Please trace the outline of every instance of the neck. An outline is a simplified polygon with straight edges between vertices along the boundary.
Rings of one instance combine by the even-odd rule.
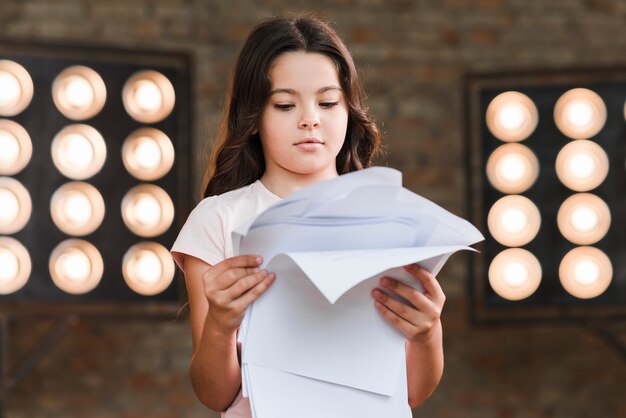
[[[337,172],[329,172],[311,175],[305,175],[294,173],[289,173],[281,172],[280,175],[272,175],[270,172],[266,171],[260,179],[264,186],[273,193],[281,198],[285,198],[297,191],[312,184],[322,180],[326,180],[337,176]]]

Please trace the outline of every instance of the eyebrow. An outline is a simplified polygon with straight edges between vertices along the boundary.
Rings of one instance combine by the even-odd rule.
[[[271,91],[270,92],[270,96],[274,94],[281,93],[285,93],[293,95],[298,95],[298,92],[296,90],[287,88],[278,88]],[[327,86],[321,88],[317,90],[316,94],[320,94],[330,90],[335,90],[342,91],[341,87],[335,86]]]

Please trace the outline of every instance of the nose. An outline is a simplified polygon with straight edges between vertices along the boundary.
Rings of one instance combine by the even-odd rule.
[[[320,124],[319,116],[313,111],[309,111],[304,113],[301,118],[298,125],[300,129],[306,129],[308,130],[318,128]]]

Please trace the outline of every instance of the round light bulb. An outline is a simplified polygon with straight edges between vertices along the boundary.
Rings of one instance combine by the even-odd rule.
[[[515,247],[524,245],[531,241],[537,234],[539,230],[541,222],[541,217],[538,208],[528,198],[518,195],[510,195],[502,198],[495,202],[489,211],[487,220],[489,231],[494,238],[503,245],[511,247]]]
[[[602,251],[593,247],[584,246],[575,248],[566,254],[560,264],[559,269],[559,276],[561,283],[567,292],[576,297],[584,299],[594,298],[605,292],[612,280],[613,270],[610,260]]]
[[[0,234],[13,234],[21,230],[27,223],[30,218],[32,210],[32,202],[29,194],[25,187],[18,181],[12,178],[6,177],[0,177]]]
[[[106,101],[106,87],[103,80],[97,72],[87,66],[70,66],[62,71],[55,79],[53,83],[52,90],[53,99],[56,106],[61,113],[70,119],[77,120],[84,120],[93,117],[101,111]]]
[[[539,286],[542,275],[541,267],[536,257],[526,250],[518,248],[511,248],[503,251],[496,256],[490,264],[488,274],[490,286],[500,296],[509,300],[519,300],[527,298],[533,294]]]
[[[580,193],[571,196],[562,203],[557,215],[557,223],[560,231],[564,237],[573,243],[581,245],[587,245],[595,243],[604,237],[607,233],[611,224],[611,213],[607,204],[597,196],[587,193]]]
[[[536,155],[527,147],[520,144],[513,143],[511,144],[505,144],[497,148],[489,157],[487,162],[486,171],[489,181],[495,188],[504,193],[511,194],[521,193],[529,189],[534,183],[538,177],[539,173],[539,164]]]
[[[509,91],[501,93],[497,96],[489,103],[486,113],[486,120],[487,126],[491,133],[497,138],[506,142],[517,142],[526,139],[536,128],[538,121],[538,112],[536,106],[530,98],[522,93],[514,91]]]
[[[21,171],[30,161],[32,154],[32,142],[27,132],[22,126],[15,122],[7,119],[0,119],[0,175],[13,175]]]
[[[175,270],[175,265],[172,258],[166,248],[159,244],[154,242],[142,242],[131,247],[126,253],[123,258],[122,267],[123,276],[128,286],[137,293],[144,295],[155,295],[162,292],[169,287],[174,278]]]
[[[173,165],[174,161],[174,148],[169,138],[162,132],[153,128],[143,128],[135,131],[129,135],[125,141],[122,148],[122,157],[124,165],[130,174],[141,180],[151,181],[162,177],[169,172]]]
[[[59,132],[53,140],[51,150],[54,163],[61,173],[69,178],[77,180],[83,180],[91,177],[100,171],[103,166],[106,159],[106,145],[104,139],[97,130],[90,126],[86,125],[70,125]]]
[[[94,289],[100,283],[104,269],[104,265],[102,257],[96,247],[86,241],[77,239],[70,239],[60,243],[53,251],[50,256],[49,265],[50,274],[55,285],[65,292],[73,294],[84,294]]]
[[[13,293],[21,289],[27,282],[30,276],[32,267],[30,256],[27,250],[20,242],[13,238],[0,236],[0,267],[0,294],[4,295]]]
[[[606,121],[606,107],[599,95],[591,90],[583,88],[575,88],[564,93],[558,100],[555,106],[554,115],[555,122],[559,130],[567,136],[573,139],[586,139],[595,135],[603,128]]]
[[[169,79],[159,72],[150,70],[144,70],[136,73],[128,79],[124,86],[122,94],[124,107],[132,118],[140,122],[147,123],[153,123],[158,122],[166,118],[172,112],[175,102],[175,94],[173,86]]]
[[[588,140],[577,140],[569,143],[562,148],[557,155],[556,164],[556,170],[559,180],[567,187],[575,191],[588,191],[597,187],[604,181],[608,173],[609,167],[609,162],[608,157],[604,150],[597,144]]]
[[[14,116],[20,113],[27,108],[31,101],[33,96],[33,82],[28,72],[25,68],[13,61],[7,60],[0,60],[0,116]]]
[[[135,187],[128,192],[124,197],[122,201],[122,216],[125,223],[130,230],[136,234],[145,237],[151,237],[159,235],[166,231],[172,224],[174,216],[174,206],[170,197],[164,190],[157,186],[149,184],[144,184]]]
[[[50,206],[51,215],[54,222],[60,230],[69,235],[80,236],[89,234],[96,230],[101,224],[104,218],[105,212],[105,205],[104,200],[98,190],[93,186],[87,183],[81,182],[71,182],[63,185],[52,195]]]

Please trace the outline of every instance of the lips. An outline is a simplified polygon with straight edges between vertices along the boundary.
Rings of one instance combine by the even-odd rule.
[[[310,138],[304,138],[296,142],[294,145],[311,144],[321,144],[325,143],[321,140],[317,138],[312,137]]]

